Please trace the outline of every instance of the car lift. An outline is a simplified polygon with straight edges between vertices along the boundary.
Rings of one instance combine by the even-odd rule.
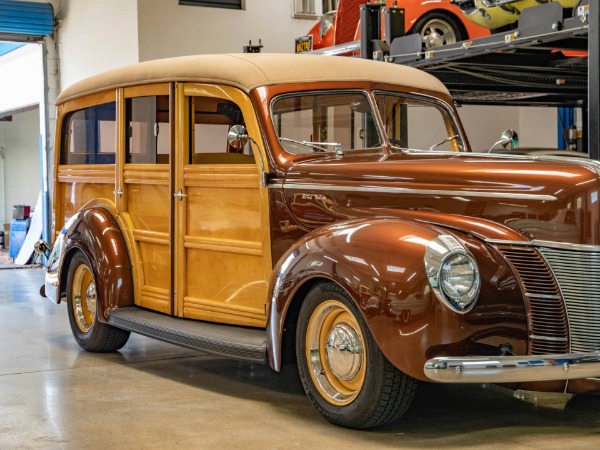
[[[488,36],[425,50],[420,36],[416,34],[404,36],[403,10],[396,8],[384,8],[379,4],[361,4],[361,40],[312,52],[325,55],[346,54],[360,50],[361,57],[417,67],[434,75],[447,86],[457,103],[526,106],[580,107],[583,113],[583,144],[591,160],[600,160],[600,101],[599,97],[600,49],[600,6],[597,1],[582,0],[571,17],[564,17],[565,11],[559,3],[545,3],[524,10],[519,17],[518,28]],[[385,36],[391,37],[391,45],[380,39],[382,15]]]

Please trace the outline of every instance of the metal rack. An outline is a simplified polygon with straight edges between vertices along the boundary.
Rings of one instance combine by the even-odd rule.
[[[420,68],[439,78],[449,89],[457,102],[465,104],[476,104],[578,107],[583,111],[583,141],[591,159],[600,160],[599,101],[600,62],[599,53],[600,6],[598,1],[583,0],[570,17],[564,17],[565,12],[559,3],[548,3],[526,9],[521,13],[517,29],[433,49],[424,49],[420,35],[410,35],[394,38],[389,46],[379,38],[381,11],[374,12],[378,6],[369,4],[363,6],[361,13],[361,56]],[[393,36],[393,32],[386,30],[386,36]]]
[[[523,11],[519,19],[518,29],[425,51],[416,36],[406,36],[394,39],[385,60],[391,62],[418,67],[434,75],[444,82],[458,101],[466,103],[493,104],[566,106],[581,107],[586,103],[588,87],[588,61],[589,7],[576,8],[574,17],[563,18],[564,10],[559,3],[547,3]]]

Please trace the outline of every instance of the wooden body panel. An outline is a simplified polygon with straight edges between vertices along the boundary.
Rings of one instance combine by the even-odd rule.
[[[57,223],[56,226],[59,232],[66,221],[80,210],[82,206],[91,201],[98,199],[108,199],[112,201],[114,197],[114,165],[102,165],[74,166],[60,165],[57,170],[55,193],[57,200],[56,204],[61,206],[55,210]]]
[[[185,296],[183,300],[183,317],[262,327],[266,326],[265,303],[267,296],[267,283],[262,262],[263,258],[261,212],[259,194],[259,177],[255,165],[187,165],[184,169],[184,182],[186,190],[186,228],[184,242],[186,269]]]
[[[170,211],[169,167],[165,165],[125,165],[124,183],[127,193],[127,201],[126,210],[133,226],[132,232],[134,240],[140,251],[142,262],[143,282],[137,305],[166,313],[170,313],[170,280],[171,264],[169,231]]]
[[[268,231],[268,188],[260,186],[259,158],[266,158],[255,146],[255,164],[234,163],[228,164],[190,164],[190,140],[186,138],[191,132],[186,109],[190,103],[221,99],[235,103],[241,111],[248,131],[252,136],[260,136],[260,131],[252,105],[246,94],[232,87],[195,84],[179,85],[177,117],[181,117],[175,157],[175,191],[181,190],[185,197],[175,203],[175,256],[176,287],[175,309],[181,317],[256,327],[265,327],[268,282],[272,268],[270,261],[270,241]]]

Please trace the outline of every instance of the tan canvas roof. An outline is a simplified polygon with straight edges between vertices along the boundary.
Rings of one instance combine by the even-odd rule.
[[[87,78],[65,89],[58,97],[57,104],[91,93],[127,86],[172,81],[220,83],[235,86],[248,92],[257,87],[276,84],[318,81],[372,81],[386,83],[396,83],[420,89],[448,92],[442,83],[435,78],[419,70],[395,64],[371,61],[347,57],[333,57],[314,55],[276,54],[229,54],[225,55],[203,55],[179,57],[145,62],[113,70]]]

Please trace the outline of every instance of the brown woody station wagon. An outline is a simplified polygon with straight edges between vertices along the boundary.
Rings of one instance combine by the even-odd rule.
[[[118,351],[133,332],[215,354],[268,365],[279,372],[285,364],[296,364],[309,400],[332,423],[351,428],[374,427],[400,418],[413,398],[418,381],[453,383],[497,383],[516,389],[578,393],[600,392],[600,164],[587,160],[472,153],[448,90],[436,79],[413,68],[358,59],[301,55],[242,54],[194,56],[147,62],[97,75],[69,87],[59,96],[54,181],[55,244],[38,243],[38,250],[48,256],[44,295],[57,303],[66,300],[72,333],[82,349],[94,352]]]

